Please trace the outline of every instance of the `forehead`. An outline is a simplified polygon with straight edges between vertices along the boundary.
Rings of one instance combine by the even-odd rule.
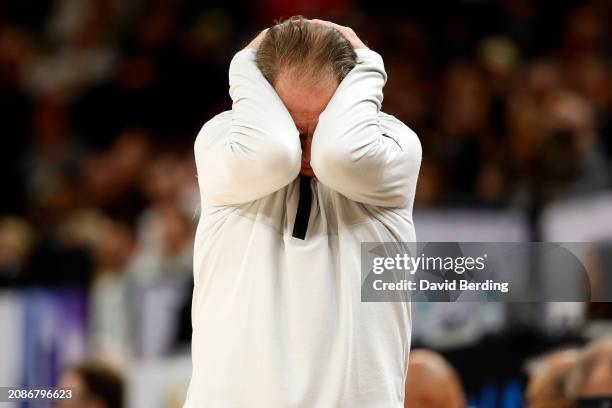
[[[301,116],[319,115],[325,108],[329,102],[338,86],[338,80],[328,78],[319,82],[300,79],[288,74],[281,73],[275,82],[274,87],[277,93],[285,105],[287,109],[292,115]]]

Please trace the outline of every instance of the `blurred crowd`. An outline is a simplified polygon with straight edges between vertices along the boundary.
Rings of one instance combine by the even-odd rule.
[[[367,44],[383,56],[389,77],[382,109],[407,123],[420,137],[424,152],[416,199],[417,208],[448,206],[518,207],[535,216],[546,203],[611,190],[612,136],[611,1],[537,1],[533,0],[449,1],[443,6],[420,1],[399,10],[392,1],[346,0],[294,2],[275,0],[234,1],[158,0],[5,0],[0,3],[0,107],[5,136],[0,139],[0,183],[4,186],[0,203],[0,286],[76,284],[89,288],[91,346],[95,353],[116,357],[162,354],[189,340],[192,238],[198,218],[199,195],[193,156],[193,142],[200,127],[210,117],[231,107],[226,72],[232,55],[275,18],[297,14],[330,19],[352,27]],[[140,339],[133,334],[134,322],[155,322],[158,332],[140,331]],[[147,294],[157,293],[148,304]]]
[[[508,397],[500,406],[524,406],[528,408],[604,408],[612,405],[612,337],[608,336],[599,338],[584,346],[554,350],[529,361],[525,368],[527,380],[526,390],[523,395],[518,394],[515,399]],[[408,364],[408,375],[405,386],[405,398],[404,407],[409,408],[465,408],[479,405],[468,399],[460,377],[457,372],[443,355],[427,349],[416,349],[411,351]],[[60,379],[59,386],[73,389],[76,397],[72,400],[59,402],[54,408],[79,408],[85,403],[101,408],[120,408],[125,406],[125,381],[119,369],[111,364],[93,360],[67,368]]]
[[[506,5],[488,16],[483,9],[466,16],[452,15],[438,23],[446,38],[438,40],[421,24],[397,20],[387,35],[371,45],[385,56],[389,79],[385,94],[385,109],[408,122],[421,136],[425,154],[420,176],[417,200],[419,205],[459,204],[493,206],[515,205],[536,212],[546,203],[554,200],[580,196],[610,188],[612,133],[610,125],[612,81],[610,61],[612,38],[608,24],[612,11],[610,2],[580,2],[565,10],[566,2],[503,1],[496,5]],[[394,45],[392,38],[402,38],[400,44]]]
[[[608,336],[594,340],[583,347],[565,348],[551,351],[528,362],[526,366],[527,385],[524,394],[516,400],[506,399],[506,406],[524,406],[528,408],[600,408],[612,405],[612,337]],[[466,408],[467,400],[459,376],[452,366],[440,355],[429,350],[419,349],[411,352],[409,364],[409,374],[406,386],[405,408],[432,408],[437,407]]]
[[[608,407],[612,402],[612,337],[608,336],[594,340],[585,346],[555,350],[529,361],[526,367],[527,385],[524,395],[515,400],[508,398],[500,406],[524,406],[528,408],[597,408]],[[460,378],[456,371],[442,355],[426,349],[416,349],[410,353],[405,405],[406,408],[435,408],[439,407],[458,408],[465,408],[468,403]]]

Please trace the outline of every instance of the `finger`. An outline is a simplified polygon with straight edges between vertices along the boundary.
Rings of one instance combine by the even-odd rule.
[[[247,48],[250,48],[257,49],[262,41],[264,37],[269,29],[270,28],[266,28],[259,33],[247,46]]]
[[[262,37],[266,35],[266,34],[269,29],[270,28],[266,28],[260,32],[256,37],[256,39],[262,38]]]

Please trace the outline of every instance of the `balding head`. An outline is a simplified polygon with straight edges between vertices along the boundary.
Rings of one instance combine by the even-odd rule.
[[[464,392],[458,375],[452,367],[440,354],[426,350],[415,350],[410,353],[408,373],[406,383],[404,408],[436,408],[440,407],[451,408],[464,408],[466,404]]]
[[[579,349],[567,349],[552,352],[541,357],[535,360],[528,365],[528,374],[529,378],[526,391],[527,405],[530,408],[562,408],[571,407],[571,400],[566,393],[566,386],[568,378],[578,359]]]
[[[607,336],[603,338],[595,341],[586,347],[580,354],[576,365],[569,378],[567,391],[569,395],[575,398],[612,397],[612,336]]]
[[[356,54],[348,40],[337,30],[329,26],[316,23],[299,16],[294,16],[271,27],[259,46],[256,57],[257,64],[266,79],[274,86],[282,75],[286,75],[294,82],[302,82],[311,86],[322,86],[340,82],[356,64]]]

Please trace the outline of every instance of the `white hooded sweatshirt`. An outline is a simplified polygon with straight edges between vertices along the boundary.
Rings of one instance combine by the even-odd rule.
[[[313,136],[310,161],[316,178],[298,178],[301,165],[301,150],[298,130],[280,98],[256,66],[254,49],[238,51],[230,64],[229,76],[232,110],[219,114],[205,124],[194,143],[202,210],[195,238],[192,354],[193,372],[184,408],[338,408],[403,408],[404,388],[410,342],[411,319],[409,303],[361,303],[360,242],[416,241],[411,212],[422,152],[415,133],[393,116],[380,112],[386,75],[381,56],[370,49],[357,49],[357,65],[343,80],[320,118]]]

